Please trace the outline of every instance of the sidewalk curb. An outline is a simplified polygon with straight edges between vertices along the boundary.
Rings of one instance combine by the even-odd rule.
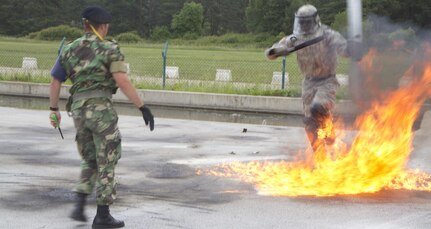
[[[138,90],[139,96],[144,99],[145,103],[152,105],[175,107],[203,109],[228,110],[251,112],[271,113],[280,114],[302,114],[302,102],[301,98],[266,96],[259,96],[237,95],[208,93],[182,92],[155,90]],[[21,82],[2,81],[0,84],[0,95],[9,95],[49,98],[49,84]],[[342,100],[337,102],[334,112],[343,115],[355,115],[358,111],[356,107],[351,101]],[[113,97],[114,102],[125,103],[130,103],[125,95],[119,90]],[[68,91],[71,86],[63,85],[60,95],[60,99],[67,99],[69,95]]]

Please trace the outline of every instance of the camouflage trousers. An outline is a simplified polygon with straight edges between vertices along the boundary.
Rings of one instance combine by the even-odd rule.
[[[78,150],[81,157],[81,173],[79,182],[74,189],[75,192],[90,194],[96,185],[96,201],[98,205],[108,205],[112,204],[116,197],[116,191],[115,168],[117,163],[121,156],[121,136],[117,126],[118,118],[117,114],[112,105],[112,102],[108,99],[100,98],[98,99],[89,99],[80,109],[72,110],[72,114],[76,130],[76,141]]]

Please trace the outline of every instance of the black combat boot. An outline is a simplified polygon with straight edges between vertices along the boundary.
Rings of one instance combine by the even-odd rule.
[[[123,227],[125,226],[124,221],[118,220],[112,217],[110,214],[108,205],[98,205],[97,209],[97,213],[93,221],[92,227],[93,229],[106,228],[118,228]]]
[[[76,193],[76,195],[77,201],[70,217],[71,218],[77,221],[87,222],[87,218],[84,213],[84,209],[86,202],[87,194],[81,193]]]

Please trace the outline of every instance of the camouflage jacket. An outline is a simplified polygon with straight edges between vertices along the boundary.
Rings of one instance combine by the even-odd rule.
[[[124,62],[124,56],[121,52],[118,45],[115,41],[102,41],[95,35],[91,33],[86,33],[86,34],[67,45],[63,48],[60,57],[60,63],[66,73],[67,77],[72,81],[73,85],[70,90],[70,94],[81,93],[96,90],[111,90],[114,94],[117,88],[117,87],[112,75],[113,72],[127,72],[127,68]]]
[[[341,34],[324,25],[322,25],[318,31],[312,35],[304,36],[289,35],[283,38],[272,47],[282,46],[293,47],[303,42],[320,36],[324,36],[324,40],[297,51],[297,61],[304,77],[324,77],[336,74],[336,70],[338,62],[337,55],[347,56],[347,43],[345,38],[341,36]]]

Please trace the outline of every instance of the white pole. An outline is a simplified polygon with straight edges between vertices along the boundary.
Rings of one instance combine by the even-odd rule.
[[[362,35],[363,37],[362,30],[362,5],[361,0],[347,0],[347,7],[348,23],[349,27],[348,29],[349,35],[349,39],[356,40],[354,41],[362,42]]]
[[[361,0],[347,0],[347,6],[348,28],[348,39],[359,45],[355,45],[354,47],[350,47],[352,53],[349,55],[355,56],[356,52],[361,52],[362,47],[361,46],[363,36],[362,29],[362,7]],[[364,83],[365,81],[362,76],[359,64],[354,58],[351,58],[349,72],[349,86],[350,94],[353,100],[358,104],[364,102],[365,91],[365,87]]]

